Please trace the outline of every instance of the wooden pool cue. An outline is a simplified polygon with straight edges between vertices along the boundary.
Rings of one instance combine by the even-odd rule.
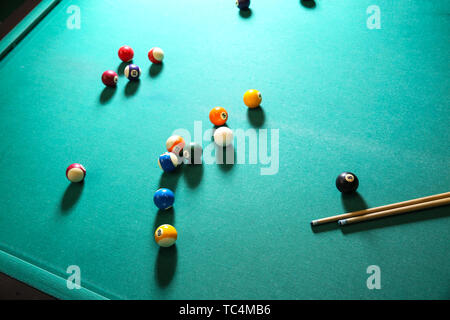
[[[336,221],[358,216],[375,213],[376,212],[403,207],[411,205],[418,204],[429,201],[437,200],[445,198],[450,197],[450,192],[445,192],[447,193],[443,193],[425,197],[418,198],[406,201],[391,204],[362,210],[337,215],[319,219],[311,221],[311,225],[315,226]]]
[[[408,213],[435,207],[439,206],[450,205],[450,197],[440,199],[411,205],[382,211],[377,212],[353,217],[344,219],[338,221],[338,224],[342,226],[354,223],[386,217],[403,213]]]

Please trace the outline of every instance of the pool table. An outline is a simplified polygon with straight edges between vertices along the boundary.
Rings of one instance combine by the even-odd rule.
[[[450,299],[450,208],[441,207],[340,227],[336,224],[311,227],[310,220],[450,191],[450,1],[320,0],[251,1],[250,10],[239,10],[234,1],[214,0],[205,1],[87,0],[43,1],[0,44],[0,271],[58,299],[149,299],[153,300],[208,299],[304,300],[308,299]],[[204,163],[200,165],[181,164],[174,172],[165,173],[157,166],[168,136],[182,132],[187,140],[202,143]],[[209,110],[218,105],[228,110],[227,126],[235,132],[234,144],[222,150],[214,146]],[[143,70],[139,81],[128,81],[122,72],[126,66],[116,55],[122,45],[130,45],[135,51],[133,62]],[[179,231],[176,245],[161,249],[153,240],[156,227],[169,223]],[[342,195],[335,187],[335,178],[343,171],[355,172],[360,182],[357,193]],[[162,186],[175,191],[175,207],[161,212],[153,203],[153,193]],[[82,163],[87,171],[84,183],[69,183],[64,172],[70,163]],[[257,88],[262,94],[261,106],[250,110],[243,102],[244,91]],[[119,76],[116,89],[103,86],[101,76],[105,70],[115,70]],[[165,50],[163,64],[152,64],[146,55],[153,46]]]

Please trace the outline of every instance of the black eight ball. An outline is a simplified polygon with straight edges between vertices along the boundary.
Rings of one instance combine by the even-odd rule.
[[[359,185],[359,181],[356,175],[350,172],[343,172],[337,177],[336,182],[336,186],[339,191],[343,193],[351,193],[356,191]]]

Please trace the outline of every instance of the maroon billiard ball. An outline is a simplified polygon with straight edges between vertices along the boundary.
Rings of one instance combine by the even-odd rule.
[[[77,183],[83,181],[86,175],[86,170],[83,165],[82,165],[78,163],[74,163],[70,165],[69,165],[66,170],[66,176],[69,181]]]
[[[124,62],[128,62],[132,60],[134,56],[134,52],[132,48],[128,46],[123,46],[119,49],[118,54],[120,59]]]
[[[107,70],[109,71],[105,71],[102,75],[102,82],[107,86],[111,87],[115,87],[117,83],[118,79],[118,77],[117,73],[111,70]]]

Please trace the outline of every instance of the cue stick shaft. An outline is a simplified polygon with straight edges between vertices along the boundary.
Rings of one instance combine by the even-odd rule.
[[[364,215],[349,218],[337,221],[339,225],[346,225],[363,221],[371,220],[384,217],[395,215],[403,213],[408,213],[412,212],[426,209],[440,206],[449,205],[450,203],[450,197],[445,198],[421,203],[411,205],[382,211]]]
[[[450,192],[443,193],[424,197],[423,197],[401,202],[391,204],[362,210],[346,213],[338,215],[332,216],[311,221],[311,225],[315,226],[316,225],[333,222],[353,217],[377,212],[392,209],[421,203],[434,200],[450,197]]]

